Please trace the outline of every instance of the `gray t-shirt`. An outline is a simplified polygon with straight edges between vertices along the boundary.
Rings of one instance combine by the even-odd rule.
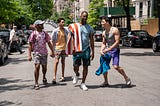
[[[93,29],[90,25],[86,24],[84,25],[80,25],[80,29],[82,42],[82,51],[84,51],[90,46],[90,42],[89,44],[90,40],[90,34],[93,33]]]

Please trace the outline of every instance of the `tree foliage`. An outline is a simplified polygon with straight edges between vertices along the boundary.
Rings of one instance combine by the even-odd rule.
[[[53,14],[50,19],[53,20],[55,21],[53,22],[57,22],[57,19],[61,17],[65,19],[66,26],[67,25],[68,25],[72,23],[73,23],[73,21],[71,17],[69,16],[71,15],[70,13],[71,9],[68,7],[67,6],[64,10],[59,13],[55,11],[53,11]]]
[[[52,14],[53,4],[53,0],[25,0],[27,4],[28,4],[31,9],[31,10],[33,17],[34,21],[35,19],[39,19],[43,20],[49,18]]]
[[[48,18],[52,15],[53,1],[54,0],[0,0],[0,24],[5,23],[3,24],[7,24],[24,25],[22,24],[28,25],[32,23],[36,20],[38,19],[42,19],[43,20]]]
[[[96,27],[99,21],[99,16],[100,18],[99,13],[99,9],[103,7],[104,5],[104,0],[92,0],[89,5],[89,13],[88,18],[88,22],[94,29]]]
[[[14,2],[11,0],[0,0],[0,8],[1,6],[0,11],[0,23],[13,23],[15,19],[16,20],[19,16],[19,14],[20,8],[18,6],[18,2]]]

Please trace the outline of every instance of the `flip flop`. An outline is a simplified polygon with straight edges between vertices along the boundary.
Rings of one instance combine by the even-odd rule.
[[[52,83],[53,85],[57,83],[56,82],[55,80],[52,80]]]
[[[41,89],[40,88],[38,84],[36,84],[35,86],[34,84],[34,89],[37,90]]]
[[[47,78],[43,79],[43,85],[46,85],[47,83],[47,79],[45,79]]]

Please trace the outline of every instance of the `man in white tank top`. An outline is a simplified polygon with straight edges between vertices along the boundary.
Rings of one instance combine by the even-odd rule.
[[[110,20],[110,19],[106,17],[102,17],[101,23],[103,28],[105,29],[102,34],[103,38],[103,39],[100,52],[102,56],[103,55],[106,53],[110,54],[112,59],[113,64],[112,62],[112,64],[115,70],[117,70],[124,78],[126,82],[126,85],[129,86],[131,85],[131,81],[129,77],[126,74],[123,68],[119,66],[119,57],[120,51],[119,47],[120,35],[118,28],[114,27],[113,28]],[[103,73],[104,78],[104,82],[100,85],[100,87],[104,87],[109,86],[108,79],[108,73],[107,71],[104,75]]]

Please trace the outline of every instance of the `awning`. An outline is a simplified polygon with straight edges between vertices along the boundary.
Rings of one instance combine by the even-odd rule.
[[[104,16],[108,15],[115,16],[126,16],[126,14],[123,8],[124,7],[102,7],[104,8],[100,8],[99,12],[99,16]],[[130,15],[135,15],[135,7],[130,7]]]

